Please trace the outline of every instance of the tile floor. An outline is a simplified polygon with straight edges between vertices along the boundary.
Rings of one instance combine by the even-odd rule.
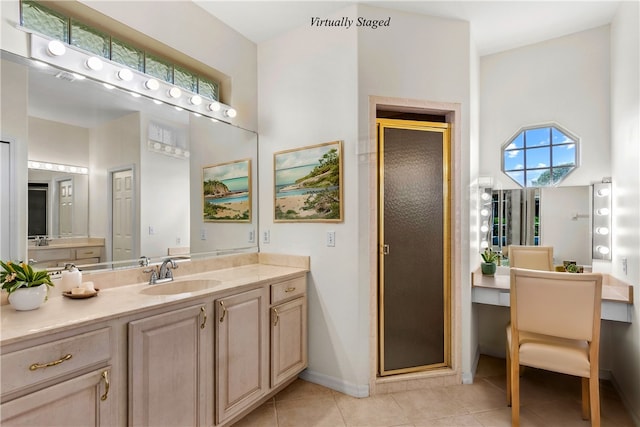
[[[233,427],[272,426],[282,427],[393,426],[403,427],[434,426],[511,426],[510,408],[506,406],[505,387],[505,359],[481,356],[474,384],[446,386],[428,389],[398,392],[359,399],[299,379],[263,405],[238,422]],[[527,368],[521,380],[521,425],[548,427],[590,426],[590,422],[581,420],[580,378]],[[607,381],[601,381],[601,426],[633,427],[633,423],[612,385]]]

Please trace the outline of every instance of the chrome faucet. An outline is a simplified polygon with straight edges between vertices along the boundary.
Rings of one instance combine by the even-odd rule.
[[[171,269],[178,269],[178,266],[174,260],[170,258],[164,260],[160,266],[153,266],[147,269],[142,270],[145,273],[150,273],[149,282],[150,285],[168,282],[173,280],[173,274]]]
[[[158,280],[168,279],[173,281],[173,274],[171,269],[176,269],[179,267],[174,260],[170,258],[166,258],[162,263],[159,269],[158,276]]]

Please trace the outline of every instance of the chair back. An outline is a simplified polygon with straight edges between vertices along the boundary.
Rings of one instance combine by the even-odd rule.
[[[510,272],[511,276],[511,319],[513,330],[522,331],[575,340],[584,340],[598,344],[600,332],[601,298],[602,288],[602,275],[598,273],[580,274],[511,268]]]
[[[553,260],[553,246],[539,246],[517,245],[510,245],[508,250],[509,256],[509,263],[510,267],[548,271],[554,271]]]

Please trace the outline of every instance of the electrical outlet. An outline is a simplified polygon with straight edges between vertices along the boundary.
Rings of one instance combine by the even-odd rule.
[[[149,235],[153,235],[155,234],[155,230],[154,226],[150,225],[148,228],[148,231]]]
[[[335,231],[328,231],[326,235],[326,246],[329,247],[335,247]]]
[[[180,245],[181,243],[181,239],[180,237],[176,237],[176,245]]]
[[[621,259],[622,265],[622,269],[625,276],[627,275],[628,271],[628,263],[627,258],[623,258]]]
[[[269,244],[270,242],[270,231],[268,230],[264,230],[262,234],[262,242],[265,244]]]
[[[255,229],[254,231],[253,229],[249,231],[248,238],[248,242],[251,243],[255,243]]]
[[[200,231],[200,239],[203,240],[207,240],[207,233],[206,229],[202,228]]]

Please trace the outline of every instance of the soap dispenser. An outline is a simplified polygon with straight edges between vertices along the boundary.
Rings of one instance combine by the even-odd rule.
[[[65,269],[62,273],[61,282],[61,287],[63,292],[70,292],[74,288],[80,287],[82,280],[82,274],[77,268],[74,264],[66,264]]]

